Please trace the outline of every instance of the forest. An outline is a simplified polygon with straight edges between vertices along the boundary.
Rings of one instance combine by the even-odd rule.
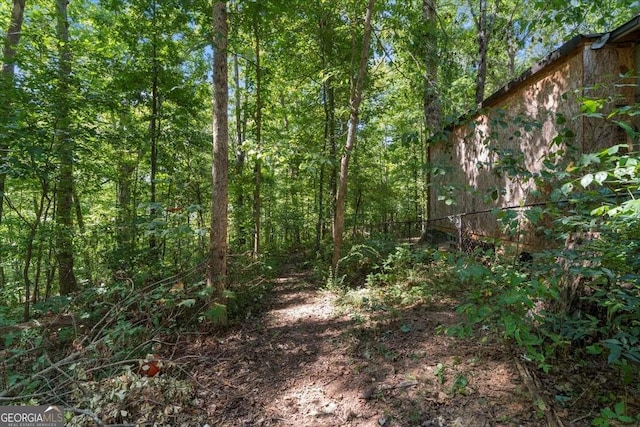
[[[607,33],[640,14],[640,2],[632,0],[16,0],[0,2],[1,72],[0,79],[0,406],[0,415],[11,406],[55,405],[63,410],[61,425],[300,426],[603,426],[640,425],[640,169],[636,120],[640,106],[583,97],[575,120],[582,116],[616,125],[631,143],[546,163],[537,185],[555,188],[552,202],[532,209],[525,216],[551,244],[542,251],[515,252],[499,240],[466,248],[440,245],[429,238],[429,197],[433,174],[449,174],[430,163],[428,148],[444,130],[575,35]],[[509,234],[524,219],[508,211],[494,212]]]

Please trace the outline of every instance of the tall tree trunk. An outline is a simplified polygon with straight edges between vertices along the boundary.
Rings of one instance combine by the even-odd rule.
[[[242,180],[245,163],[246,154],[244,146],[243,118],[242,109],[242,96],[240,88],[240,77],[239,56],[236,52],[233,57],[234,93],[235,103],[234,107],[235,119],[236,145],[235,150],[235,180],[242,187]],[[237,225],[237,243],[240,247],[244,248],[247,242],[246,229],[245,206],[245,194],[241,187],[236,193],[234,212],[234,218]]]
[[[59,62],[58,79],[58,97],[56,130],[59,166],[56,196],[57,200],[56,223],[56,247],[60,288],[60,295],[67,295],[78,290],[78,284],[73,270],[74,266],[73,241],[73,168],[74,142],[70,132],[70,102],[71,54],[69,42],[69,28],[67,6],[69,0],[57,0],[57,29]]]
[[[327,149],[331,162],[329,173],[329,216],[332,229],[335,223],[335,206],[337,189],[336,146],[335,96],[334,89],[334,77],[330,75],[322,82],[322,94],[324,114],[324,137],[322,154],[327,156]],[[322,56],[322,65],[325,70],[330,69],[330,59],[334,57],[334,31],[331,12],[328,11],[319,18],[320,49]],[[319,252],[321,242],[324,237],[326,228],[325,217],[325,184],[327,172],[326,163],[322,162],[319,173],[317,204],[318,209],[316,227],[315,249]]]
[[[211,227],[207,276],[207,285],[215,288],[215,301],[224,305],[226,301],[224,292],[226,287],[228,207],[228,110],[227,39],[228,35],[227,14],[227,6],[226,1],[215,1],[213,5],[213,116],[213,141]],[[216,319],[219,323],[226,323],[226,312]]]
[[[152,4],[153,23],[152,50],[152,83],[151,114],[149,126],[151,151],[150,156],[150,201],[151,207],[150,211],[151,221],[153,221],[157,213],[156,205],[157,199],[157,187],[156,183],[158,159],[159,109],[160,102],[159,97],[159,63],[157,55],[156,13],[157,5],[154,0]],[[157,237],[155,231],[150,234],[149,247],[151,256],[153,260],[157,260],[159,253],[158,248]]]
[[[36,268],[34,286],[33,301],[37,302],[41,299],[40,292],[40,285],[42,273],[42,269],[44,250],[45,243],[46,241],[44,235],[39,238],[38,249],[36,264]],[[51,206],[52,202],[52,198],[47,195],[46,198],[47,202],[45,210],[42,216],[42,221],[45,222],[48,220]],[[49,261],[47,258],[47,265]],[[43,181],[48,184],[47,181]]]
[[[338,166],[337,142],[336,129],[335,106],[335,90],[332,84],[328,85],[327,99],[330,117],[329,120],[330,127],[329,132],[329,155],[331,164],[329,180],[330,201],[329,209],[329,213],[331,224],[331,229],[332,237],[335,233],[335,224],[337,208],[338,178],[339,169]]]
[[[46,181],[42,181],[42,191],[39,202],[35,202],[36,208],[36,216],[33,224],[29,224],[29,233],[27,238],[23,274],[23,278],[25,290],[25,300],[23,314],[24,322],[30,319],[31,292],[32,284],[30,273],[32,260],[34,253],[34,242],[41,223],[45,206],[45,201],[47,197],[48,189],[48,185]],[[37,293],[34,289],[34,294],[38,294]]]
[[[122,153],[118,163],[116,195],[116,206],[117,210],[116,221],[116,244],[119,264],[112,266],[116,269],[123,269],[127,270],[132,267],[131,259],[134,251],[134,241],[135,243],[134,231],[132,227],[133,222],[132,201],[132,193],[131,184],[136,167],[135,162],[129,158],[128,153]]]
[[[317,207],[318,211],[316,224],[315,247],[316,252],[320,251],[321,242],[324,236],[325,223],[324,190],[326,168],[324,160],[320,166],[318,184]],[[334,111],[330,110],[332,106],[329,102],[329,91],[332,90],[330,82],[331,77],[323,83],[323,104],[325,116],[324,133],[324,138],[322,154],[326,155],[327,147],[331,146],[332,142],[331,140],[333,135],[333,143],[335,146],[335,124],[333,120],[334,116]]]
[[[254,175],[255,183],[253,198],[253,220],[254,230],[253,257],[257,258],[260,253],[261,225],[261,196],[262,174],[261,144],[262,122],[262,77],[260,47],[260,42],[258,14],[254,14],[255,57],[256,77],[256,112],[255,116],[256,136],[256,147],[257,155],[254,166]]]
[[[362,99],[362,93],[369,56],[369,50],[372,28],[372,22],[375,0],[369,0],[365,16],[364,31],[360,56],[360,60],[356,76],[352,76],[350,100],[350,114],[347,138],[345,145],[344,153],[341,159],[340,168],[340,176],[337,195],[335,223],[333,237],[334,243],[332,261],[332,275],[335,276],[341,252],[343,235],[345,206],[348,178],[348,170],[350,155],[355,146],[359,116],[359,109]],[[358,44],[354,44],[355,49]]]
[[[477,105],[480,105],[484,99],[485,88],[486,84],[487,64],[487,56],[489,40],[489,27],[487,17],[487,0],[479,0],[480,9],[478,14],[475,18],[477,32],[478,54],[478,62],[476,84],[475,101]]]
[[[436,0],[423,0],[423,24],[426,30],[424,39],[425,51],[424,59],[425,63],[424,88],[424,115],[427,133],[432,135],[439,130],[441,123],[441,107],[439,103],[438,88],[438,67],[439,61],[438,54],[437,31]]]
[[[439,61],[438,54],[437,31],[437,17],[436,0],[423,0],[423,23],[425,30],[424,42],[425,48],[424,57],[425,65],[423,102],[425,126],[425,140],[439,131],[442,123],[442,113],[438,93],[438,67]],[[430,175],[427,170],[427,168],[423,168],[423,175],[424,185],[422,190],[424,199],[421,228],[423,232],[426,228],[425,220],[429,215],[429,209],[428,190],[430,186]],[[425,150],[429,150],[428,143],[426,143]]]
[[[515,27],[513,21],[509,21],[507,30],[507,52],[508,60],[509,79],[512,80],[517,77],[516,72],[516,57],[518,50],[518,38]]]
[[[11,94],[14,89],[15,67],[15,60],[16,50],[20,40],[25,6],[25,0],[13,0],[13,4],[10,21],[6,37],[4,43],[2,61],[3,61],[2,70],[0,77],[0,92],[4,94],[4,99],[0,106],[0,225],[2,224],[4,212],[4,197],[6,181],[6,168],[2,167],[7,160],[9,152],[9,144],[11,137],[8,124],[13,115],[11,98]],[[4,285],[5,281],[2,254],[0,254],[0,290]],[[0,247],[3,241],[0,237]]]

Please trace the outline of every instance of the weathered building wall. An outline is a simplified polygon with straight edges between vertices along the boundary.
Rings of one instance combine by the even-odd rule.
[[[595,50],[588,48],[583,51],[584,73],[584,96],[593,99],[607,99],[611,101],[604,107],[603,113],[608,114],[614,106],[631,105],[635,103],[635,80],[631,77],[621,77],[635,73],[635,45],[627,43],[621,46],[610,46],[606,45],[600,49]],[[582,146],[584,152],[593,152],[626,141],[626,136],[621,128],[612,123],[605,124],[602,119],[587,118],[583,119],[583,132],[585,136]]]
[[[632,47],[604,47],[595,51],[590,48],[593,39],[585,38],[555,60],[552,55],[549,61],[502,93],[489,99],[483,106],[482,112],[471,117],[463,124],[453,127],[446,138],[430,147],[430,163],[440,171],[432,175],[429,203],[431,226],[457,234],[455,219],[461,222],[463,232],[478,237],[496,237],[511,240],[490,210],[529,205],[545,201],[553,188],[539,188],[534,180],[543,169],[546,158],[558,164],[567,163],[581,154],[620,142],[620,135],[616,130],[602,125],[602,120],[580,117],[580,97],[612,96],[612,82],[620,82],[620,73],[634,68],[635,55]],[[537,247],[543,246],[544,240],[531,229],[521,235],[521,243]],[[620,92],[626,99],[633,98],[633,90],[620,85]],[[566,134],[567,129],[571,130],[572,138],[557,137]]]

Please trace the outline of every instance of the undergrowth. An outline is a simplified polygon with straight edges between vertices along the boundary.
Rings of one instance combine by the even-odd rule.
[[[211,332],[209,324],[219,314],[209,305],[212,289],[206,286],[202,266],[189,271],[154,283],[145,283],[132,278],[119,276],[109,283],[102,283],[71,298],[54,298],[33,308],[36,319],[23,325],[14,320],[4,317],[2,340],[0,344],[0,404],[56,404],[65,408],[67,425],[132,424],[192,425],[199,407],[187,367],[188,361],[175,360],[172,356],[188,336]],[[231,322],[242,322],[254,316],[260,311],[271,286],[272,269],[260,262],[236,258],[231,264],[226,310]],[[162,374],[156,377],[155,368]]]
[[[440,252],[430,247],[397,246],[384,257],[373,251],[356,248],[358,266],[370,265],[369,273],[357,283],[345,281],[332,285],[339,295],[339,301],[355,320],[362,322],[384,318],[391,319],[401,317],[403,309],[418,304],[444,303],[454,305],[463,320],[443,332],[460,337],[476,337],[480,340],[497,339],[517,349],[520,358],[547,373],[556,374],[568,365],[579,364],[586,369],[608,367],[608,375],[618,379],[620,386],[614,385],[598,399],[601,409],[600,414],[592,419],[595,426],[638,421],[636,402],[640,391],[638,334],[640,326],[638,287],[630,282],[633,276],[625,270],[614,272],[612,263],[607,261],[606,266],[594,262],[595,246],[602,254],[611,253],[602,250],[608,244],[606,239],[582,245],[580,249],[551,251],[533,255],[533,262],[519,263],[511,256],[492,256],[493,262],[487,263],[487,256]],[[582,294],[574,311],[563,311],[567,283],[575,279],[591,291]],[[558,393],[556,400],[560,406],[572,405],[583,397],[579,391]],[[604,255],[619,262],[619,256]],[[359,269],[355,277],[362,277]]]

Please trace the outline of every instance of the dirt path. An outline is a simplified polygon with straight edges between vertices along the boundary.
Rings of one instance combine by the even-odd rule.
[[[211,426],[465,426],[537,426],[543,424],[522,385],[510,355],[498,348],[477,342],[455,340],[439,333],[440,328],[457,322],[452,305],[437,303],[367,318],[337,310],[334,294],[318,290],[305,274],[291,274],[278,279],[270,309],[258,320],[250,321],[221,338],[212,338],[188,349],[190,354],[204,356],[196,374],[200,384],[199,398],[207,411]]]

